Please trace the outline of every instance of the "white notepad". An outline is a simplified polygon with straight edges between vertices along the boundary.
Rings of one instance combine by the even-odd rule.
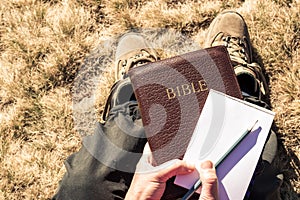
[[[217,169],[217,174],[219,181],[219,192],[220,200],[230,199],[235,200],[243,199],[255,169],[265,143],[274,118],[275,113],[271,111],[250,103],[234,98],[213,90],[210,91],[201,114],[186,152],[183,159],[189,162],[195,163],[197,167],[201,161],[210,160],[214,163],[225,153],[246,130],[258,120],[252,131],[242,142],[226,159]],[[198,179],[200,175],[196,172],[186,175],[177,176],[174,183],[189,189]]]

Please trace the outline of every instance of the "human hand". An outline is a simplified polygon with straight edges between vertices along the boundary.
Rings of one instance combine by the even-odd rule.
[[[126,195],[125,200],[157,200],[161,199],[165,189],[167,180],[174,176],[179,175],[190,173],[195,170],[194,165],[186,163],[185,161],[179,160],[173,160],[171,165],[163,169],[157,171],[145,173],[135,173],[130,187]]]
[[[202,182],[202,185],[201,192],[199,200],[217,200],[219,199],[218,194],[218,181],[215,168],[213,167],[213,163],[210,161],[206,161],[202,163],[201,162],[199,171],[200,175],[200,178]]]
[[[149,146],[148,147],[148,143],[145,147],[143,155],[138,165],[139,172],[134,175],[131,185],[125,199],[129,200],[148,199],[155,200],[161,198],[164,192],[166,185],[167,180],[172,177],[176,175],[189,173],[195,170],[195,166],[184,161],[180,160],[172,160],[167,163],[163,164],[164,166],[153,167],[150,163],[153,163]],[[215,169],[213,168],[213,164],[209,161],[201,163],[199,171],[202,183],[201,194],[199,200],[218,200],[218,182]],[[147,173],[139,173],[146,169],[147,170],[152,169]],[[143,170],[140,169],[143,168]]]

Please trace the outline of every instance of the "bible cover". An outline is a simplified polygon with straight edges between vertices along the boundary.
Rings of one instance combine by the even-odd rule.
[[[143,123],[148,141],[150,147],[155,161],[158,165],[175,158],[182,158],[188,145],[209,92],[209,89],[213,89],[237,98],[242,98],[241,92],[227,51],[224,46],[217,46],[188,53],[130,69],[129,74],[137,101],[138,101]]]

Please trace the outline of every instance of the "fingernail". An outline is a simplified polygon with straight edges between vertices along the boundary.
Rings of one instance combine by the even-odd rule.
[[[205,161],[203,162],[202,162],[200,166],[202,170],[203,169],[212,169],[213,167],[213,163],[210,161]]]

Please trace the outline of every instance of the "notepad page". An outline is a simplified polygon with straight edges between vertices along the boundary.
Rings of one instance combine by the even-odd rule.
[[[257,164],[274,118],[274,112],[244,101],[223,94],[214,90],[210,91],[188,147],[183,159],[189,162],[195,163],[197,167],[201,161],[210,160],[215,164],[222,156],[240,137],[257,119],[258,121],[252,131],[230,155],[226,159],[217,169],[217,174],[219,181],[219,194],[221,200],[230,199],[234,200],[239,199],[243,199]],[[187,175],[177,176],[174,183],[189,189],[198,180],[199,176],[196,171]]]

